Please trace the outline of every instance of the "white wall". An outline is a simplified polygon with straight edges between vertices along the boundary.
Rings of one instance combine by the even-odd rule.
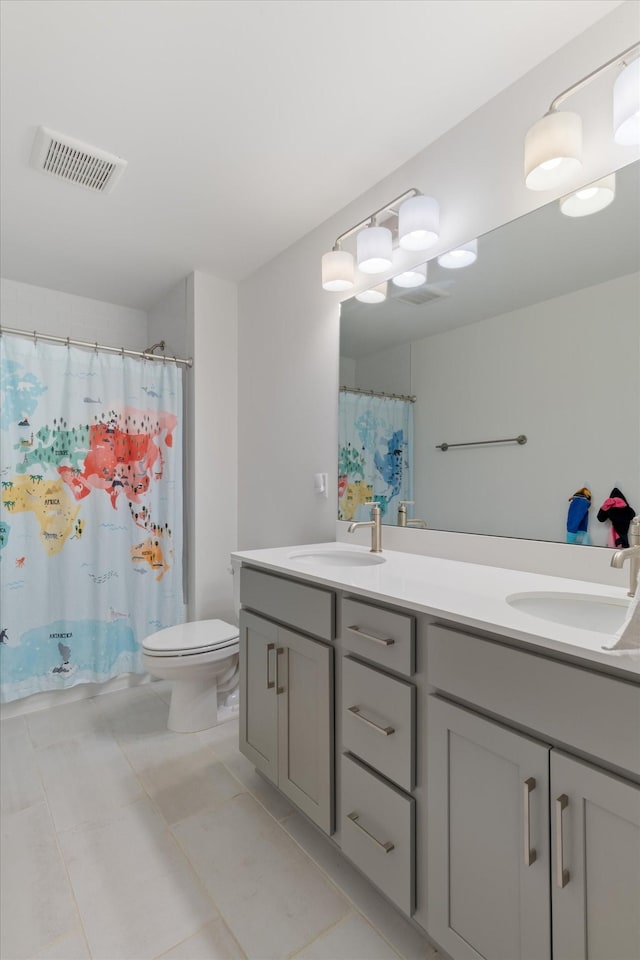
[[[358,388],[407,395],[415,393],[411,380],[411,345],[407,343],[358,359],[355,365],[355,381]]]
[[[560,193],[533,193],[523,185],[522,146],[527,128],[546,112],[550,100],[565,88],[628,45],[637,33],[637,4],[627,2],[377,185],[242,283],[239,292],[239,491],[239,546],[245,548],[334,539],[338,492],[330,485],[329,501],[313,497],[312,472],[337,473],[337,402],[339,335],[338,296],[323,292],[320,281],[320,258],[342,231],[412,185],[440,199],[442,214],[442,236],[432,255],[484,233],[550,201]],[[639,151],[614,144],[610,129],[610,74],[573,98],[572,106],[582,114],[584,123],[584,183],[636,159]],[[405,255],[397,266],[408,266],[420,258]]]
[[[188,429],[189,468],[187,503],[189,522],[188,590],[190,619],[218,618],[237,623],[233,602],[233,582],[230,570],[230,554],[237,546],[238,455],[237,450],[238,423],[237,328],[237,286],[202,272],[196,272],[188,278],[187,338],[189,355],[194,358],[194,366],[187,375],[189,384]]]
[[[3,278],[0,281],[1,325],[45,334],[95,342],[136,350],[144,350],[149,344],[147,340],[147,314],[143,311]]]
[[[597,510],[614,485],[620,487],[634,508],[640,511],[640,444],[630,439],[637,436],[640,405],[640,327],[638,316],[640,276],[636,273],[477,323],[415,341],[411,353],[411,380],[417,399],[414,409],[416,441],[414,483],[415,511],[435,529],[545,540],[564,541],[568,500],[579,487],[589,486],[593,495],[590,523],[591,542],[604,547],[610,525],[597,522]],[[528,444],[456,449],[441,453],[435,445],[526,434]]]

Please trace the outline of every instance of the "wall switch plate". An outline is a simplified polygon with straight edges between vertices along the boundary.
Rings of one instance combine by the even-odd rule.
[[[328,498],[328,473],[316,473],[314,476],[314,489],[315,493]]]

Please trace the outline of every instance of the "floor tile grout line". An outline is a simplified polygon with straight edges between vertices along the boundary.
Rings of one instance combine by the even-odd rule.
[[[236,945],[239,951],[242,956],[239,960],[250,960],[226,922],[221,913],[219,917],[209,921],[201,926],[196,932],[184,938],[170,947],[161,954],[155,957],[154,960],[163,960],[167,954],[183,944],[193,937],[196,936],[210,924],[216,922],[221,921],[226,930]]]

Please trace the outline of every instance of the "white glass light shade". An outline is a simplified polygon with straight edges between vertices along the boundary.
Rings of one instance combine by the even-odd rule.
[[[415,196],[405,201],[400,207],[398,224],[399,244],[404,250],[419,251],[427,249],[438,241],[439,233],[439,204],[434,198],[423,196]]]
[[[560,209],[563,214],[572,217],[580,217],[595,213],[607,207],[613,200],[615,196],[615,174],[611,174],[565,197],[560,200]]]
[[[554,189],[564,184],[580,171],[582,164],[582,123],[579,114],[564,111],[549,113],[531,127],[525,137],[525,181],[528,188],[534,190],[545,190]]]
[[[374,274],[382,273],[392,266],[392,233],[387,227],[371,226],[360,231],[357,235],[357,257],[358,267],[363,273]]]
[[[418,265],[410,270],[404,272],[393,277],[392,280],[394,285],[403,288],[411,288],[421,286],[426,282],[427,272],[427,263]]]
[[[474,263],[477,259],[478,241],[475,239],[465,244],[443,254],[438,257],[438,264],[443,267],[449,269],[456,269],[465,267]]]
[[[625,67],[616,80],[613,91],[614,138],[617,143],[624,145],[640,145],[640,58],[638,58]]]
[[[333,250],[324,254],[322,258],[322,287],[328,291],[344,291],[354,286],[354,263],[353,256],[349,251]]]
[[[383,302],[387,296],[387,283],[386,281],[372,288],[363,291],[355,295],[355,299],[363,303],[371,304]]]

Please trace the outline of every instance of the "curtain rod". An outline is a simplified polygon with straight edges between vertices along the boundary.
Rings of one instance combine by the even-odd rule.
[[[396,399],[415,403],[417,399],[416,395],[401,395],[379,391],[366,390],[358,388],[353,388],[345,386],[342,386],[338,389],[342,392],[347,392],[352,393],[392,399]]]
[[[77,340],[68,337],[64,338],[45,334],[38,334],[36,330],[30,332],[15,328],[0,326],[0,336],[4,334],[21,336],[33,339],[36,344],[38,340],[62,344],[68,347],[72,345],[93,350],[96,352],[101,351],[119,354],[123,356],[136,357],[155,361],[170,362],[190,368],[193,366],[193,358],[184,359],[166,355],[156,355],[148,352],[136,351],[123,348],[100,344],[93,342]]]

